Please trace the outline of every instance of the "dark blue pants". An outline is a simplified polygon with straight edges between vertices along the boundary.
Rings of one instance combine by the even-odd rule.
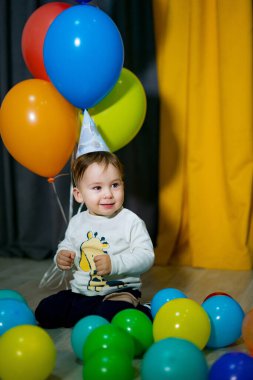
[[[110,322],[115,315],[120,311],[126,309],[134,309],[135,307],[130,302],[121,301],[103,300],[104,296],[93,296],[91,297],[76,293],[74,293],[70,290],[63,290],[44,299],[40,302],[35,311],[35,316],[40,326],[46,328],[73,327],[80,319],[89,315],[98,315],[105,318]],[[143,312],[152,320],[150,309],[140,304],[136,308],[137,309]],[[140,291],[131,290],[126,290],[132,293],[137,299],[140,294]]]

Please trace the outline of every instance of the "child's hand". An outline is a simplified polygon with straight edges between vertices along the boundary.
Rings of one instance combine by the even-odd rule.
[[[97,275],[102,276],[107,275],[111,273],[111,260],[109,255],[105,254],[101,255],[98,255],[94,257],[94,262],[96,266],[97,274]]]
[[[75,253],[71,251],[63,250],[62,250],[57,254],[56,261],[56,262],[58,266],[61,270],[67,270],[71,269],[74,263]]]

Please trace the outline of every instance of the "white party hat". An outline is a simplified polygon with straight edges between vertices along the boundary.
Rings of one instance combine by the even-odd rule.
[[[83,120],[80,134],[78,146],[76,154],[76,158],[77,158],[82,155],[85,154],[92,152],[101,151],[106,151],[110,152],[110,150],[103,139],[98,130],[93,120],[90,116],[86,109],[84,111]]]

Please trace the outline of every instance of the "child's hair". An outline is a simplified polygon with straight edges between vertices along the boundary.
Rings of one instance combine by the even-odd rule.
[[[77,159],[73,160],[72,165],[71,163],[72,179],[75,187],[79,182],[82,178],[86,170],[90,165],[94,163],[106,165],[105,166],[106,169],[110,163],[112,165],[118,169],[121,176],[122,180],[124,180],[124,170],[122,164],[116,155],[110,152],[104,151],[99,151],[97,152],[93,152],[81,155]]]

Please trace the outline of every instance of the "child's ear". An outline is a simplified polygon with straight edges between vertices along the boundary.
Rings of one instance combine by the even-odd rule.
[[[73,191],[73,195],[76,201],[76,202],[81,203],[83,203],[83,198],[81,193],[76,186],[75,188],[74,186]]]

